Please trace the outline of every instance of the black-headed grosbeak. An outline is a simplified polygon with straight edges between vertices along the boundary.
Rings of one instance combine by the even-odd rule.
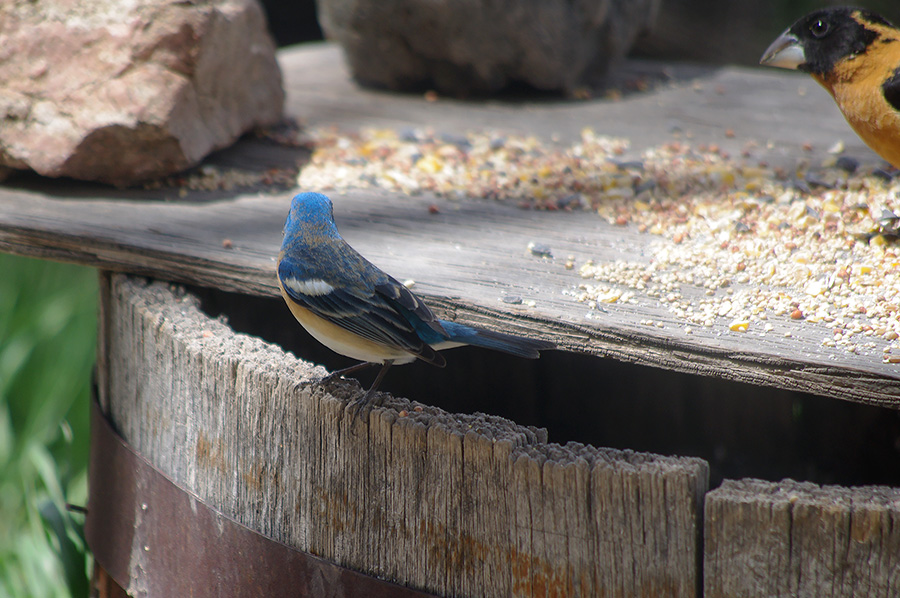
[[[830,92],[849,124],[870,147],[896,168],[900,168],[900,31],[879,15],[863,9],[842,7],[822,9],[808,14],[796,22],[771,44],[760,60],[760,64],[805,71]]]

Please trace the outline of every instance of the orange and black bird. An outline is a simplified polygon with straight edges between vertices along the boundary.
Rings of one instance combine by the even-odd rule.
[[[877,153],[896,168],[900,168],[900,30],[878,14],[859,8],[835,7],[815,11],[798,20],[769,46],[760,60],[761,64],[807,72],[831,94],[848,122],[860,137]]]

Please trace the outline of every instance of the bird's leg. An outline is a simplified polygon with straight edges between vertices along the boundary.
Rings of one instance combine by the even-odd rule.
[[[343,376],[376,364],[372,362],[360,362],[360,363],[332,372],[320,380],[320,384],[324,384]]]
[[[393,363],[393,360],[386,360],[383,365],[381,369],[377,375],[372,385],[367,393],[367,397],[368,397],[377,390],[377,389],[385,375]]]
[[[355,411],[355,415],[365,418],[373,404],[372,400],[377,389],[388,370],[393,363],[393,360],[386,360],[376,377],[372,385],[363,397],[352,402],[349,407]]]

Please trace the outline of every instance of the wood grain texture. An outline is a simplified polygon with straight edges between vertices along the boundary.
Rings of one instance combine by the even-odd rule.
[[[582,282],[576,273],[564,268],[563,259],[549,260],[527,255],[526,244],[533,239],[549,244],[558,256],[572,255],[580,262],[652,255],[646,236],[573,213],[536,213],[487,202],[471,201],[442,202],[442,214],[432,215],[425,208],[428,198],[411,199],[386,192],[358,191],[336,197],[336,220],[346,239],[362,253],[397,278],[416,280],[416,290],[443,316],[488,328],[551,339],[564,349],[695,374],[790,389],[897,408],[900,404],[900,370],[875,355],[850,353],[821,344],[831,330],[825,327],[774,321],[778,328],[770,334],[719,332],[727,323],[711,330],[698,326],[690,336],[662,302],[639,297],[636,304],[613,304],[587,318],[588,308],[563,293]],[[0,249],[55,259],[71,259],[103,268],[246,293],[278,295],[273,268],[289,197],[245,196],[212,204],[137,203],[91,200],[76,202],[36,197],[24,198],[12,191],[0,194]],[[534,308],[506,304],[500,300],[509,294],[535,301]],[[644,319],[663,323],[663,329],[639,324]],[[222,247],[224,237],[233,240],[232,249]],[[782,328],[792,330],[792,338],[784,338]]]
[[[704,597],[716,598],[812,596],[851,597],[862,596],[888,598],[900,594],[900,489],[881,487],[848,488],[787,481],[775,483],[752,480],[729,481],[707,494],[705,512]]]
[[[324,43],[284,50],[279,55],[286,93],[286,111],[309,127],[336,127],[350,132],[363,127],[406,128],[417,125],[455,134],[486,129],[567,143],[577,140],[585,126],[605,135],[630,138],[632,151],[623,157],[638,156],[644,147],[670,142],[676,129],[692,144],[712,143],[737,156],[749,139],[773,143],[762,155],[773,164],[795,165],[798,154],[815,161],[834,141],[843,139],[847,152],[871,163],[880,159],[852,132],[830,96],[805,74],[764,68],[718,67],[647,61],[627,61],[611,73],[610,87],[626,91],[629,84],[642,79],[655,87],[650,92],[625,95],[620,101],[576,101],[521,98],[470,101],[442,97],[432,103],[415,94],[396,94],[359,87],[352,78],[337,47]],[[810,152],[802,148],[807,141],[815,150]],[[724,135],[727,128],[734,133],[733,137]]]
[[[167,285],[114,275],[110,283],[104,357],[111,420],[126,440],[165,474],[227,515],[275,539],[341,564],[447,596],[594,596],[602,588],[608,596],[696,596],[699,589],[699,539],[702,495],[707,487],[708,468],[705,461],[549,442],[543,430],[523,427],[494,416],[450,414],[392,397],[365,422],[349,417],[344,408],[359,387],[354,383],[337,382],[324,389],[315,382],[325,373],[256,338],[233,333],[225,324],[202,315],[192,297]]]
[[[714,328],[694,327],[692,335],[660,302],[641,296],[636,304],[614,304],[593,313],[566,294],[583,281],[562,265],[569,254],[577,261],[651,260],[659,239],[580,214],[532,212],[485,200],[451,200],[361,190],[335,196],[337,222],[344,235],[360,252],[400,280],[415,279],[417,289],[443,317],[554,340],[562,349],[695,374],[776,387],[900,409],[900,369],[883,361],[879,349],[855,354],[822,344],[833,337],[829,328],[773,318],[773,332],[729,332],[724,317]],[[281,56],[288,95],[288,111],[310,126],[338,126],[353,130],[363,126],[430,126],[454,134],[485,127],[570,142],[588,124],[606,134],[629,136],[633,152],[670,140],[673,126],[698,143],[713,141],[736,155],[747,140],[773,141],[767,159],[795,161],[799,152],[814,162],[820,154],[799,150],[805,140],[822,149],[841,138],[857,157],[868,152],[851,133],[827,94],[810,93],[797,102],[797,89],[816,86],[805,77],[771,71],[665,66],[671,85],[617,102],[427,102],[421,98],[358,89],[350,80],[334,46],[314,46],[284,51]],[[276,195],[261,193],[194,193],[180,200],[175,191],[115,190],[66,181],[34,181],[0,189],[0,251],[89,264],[100,268],[245,293],[277,295],[273,267],[292,190]],[[293,164],[303,158],[297,150],[246,139],[211,161],[256,169]],[[529,240],[549,245],[557,259],[540,259],[525,253]],[[535,302],[534,309],[501,302],[512,294]],[[438,215],[426,210],[433,202],[441,208]],[[643,325],[648,319],[661,324],[662,328]],[[726,127],[735,131],[734,137],[724,137]]]

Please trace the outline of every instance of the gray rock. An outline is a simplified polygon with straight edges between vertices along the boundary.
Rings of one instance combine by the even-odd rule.
[[[582,86],[594,86],[599,83],[611,64],[625,55],[638,35],[651,25],[661,0],[317,0],[320,22],[327,37],[340,43],[355,77],[363,84],[400,90],[418,90],[430,88],[453,95],[496,92],[515,83],[523,83],[540,89],[570,92]]]
[[[281,118],[284,98],[280,72],[262,10],[256,0],[214,0],[210,2],[160,2],[156,0],[97,0],[81,3],[59,0],[43,0],[39,2],[11,2],[4,6],[0,31],[0,168],[31,169],[49,177],[67,177],[126,185],[179,171],[194,165],[213,150],[226,147],[254,126],[276,122]]]

